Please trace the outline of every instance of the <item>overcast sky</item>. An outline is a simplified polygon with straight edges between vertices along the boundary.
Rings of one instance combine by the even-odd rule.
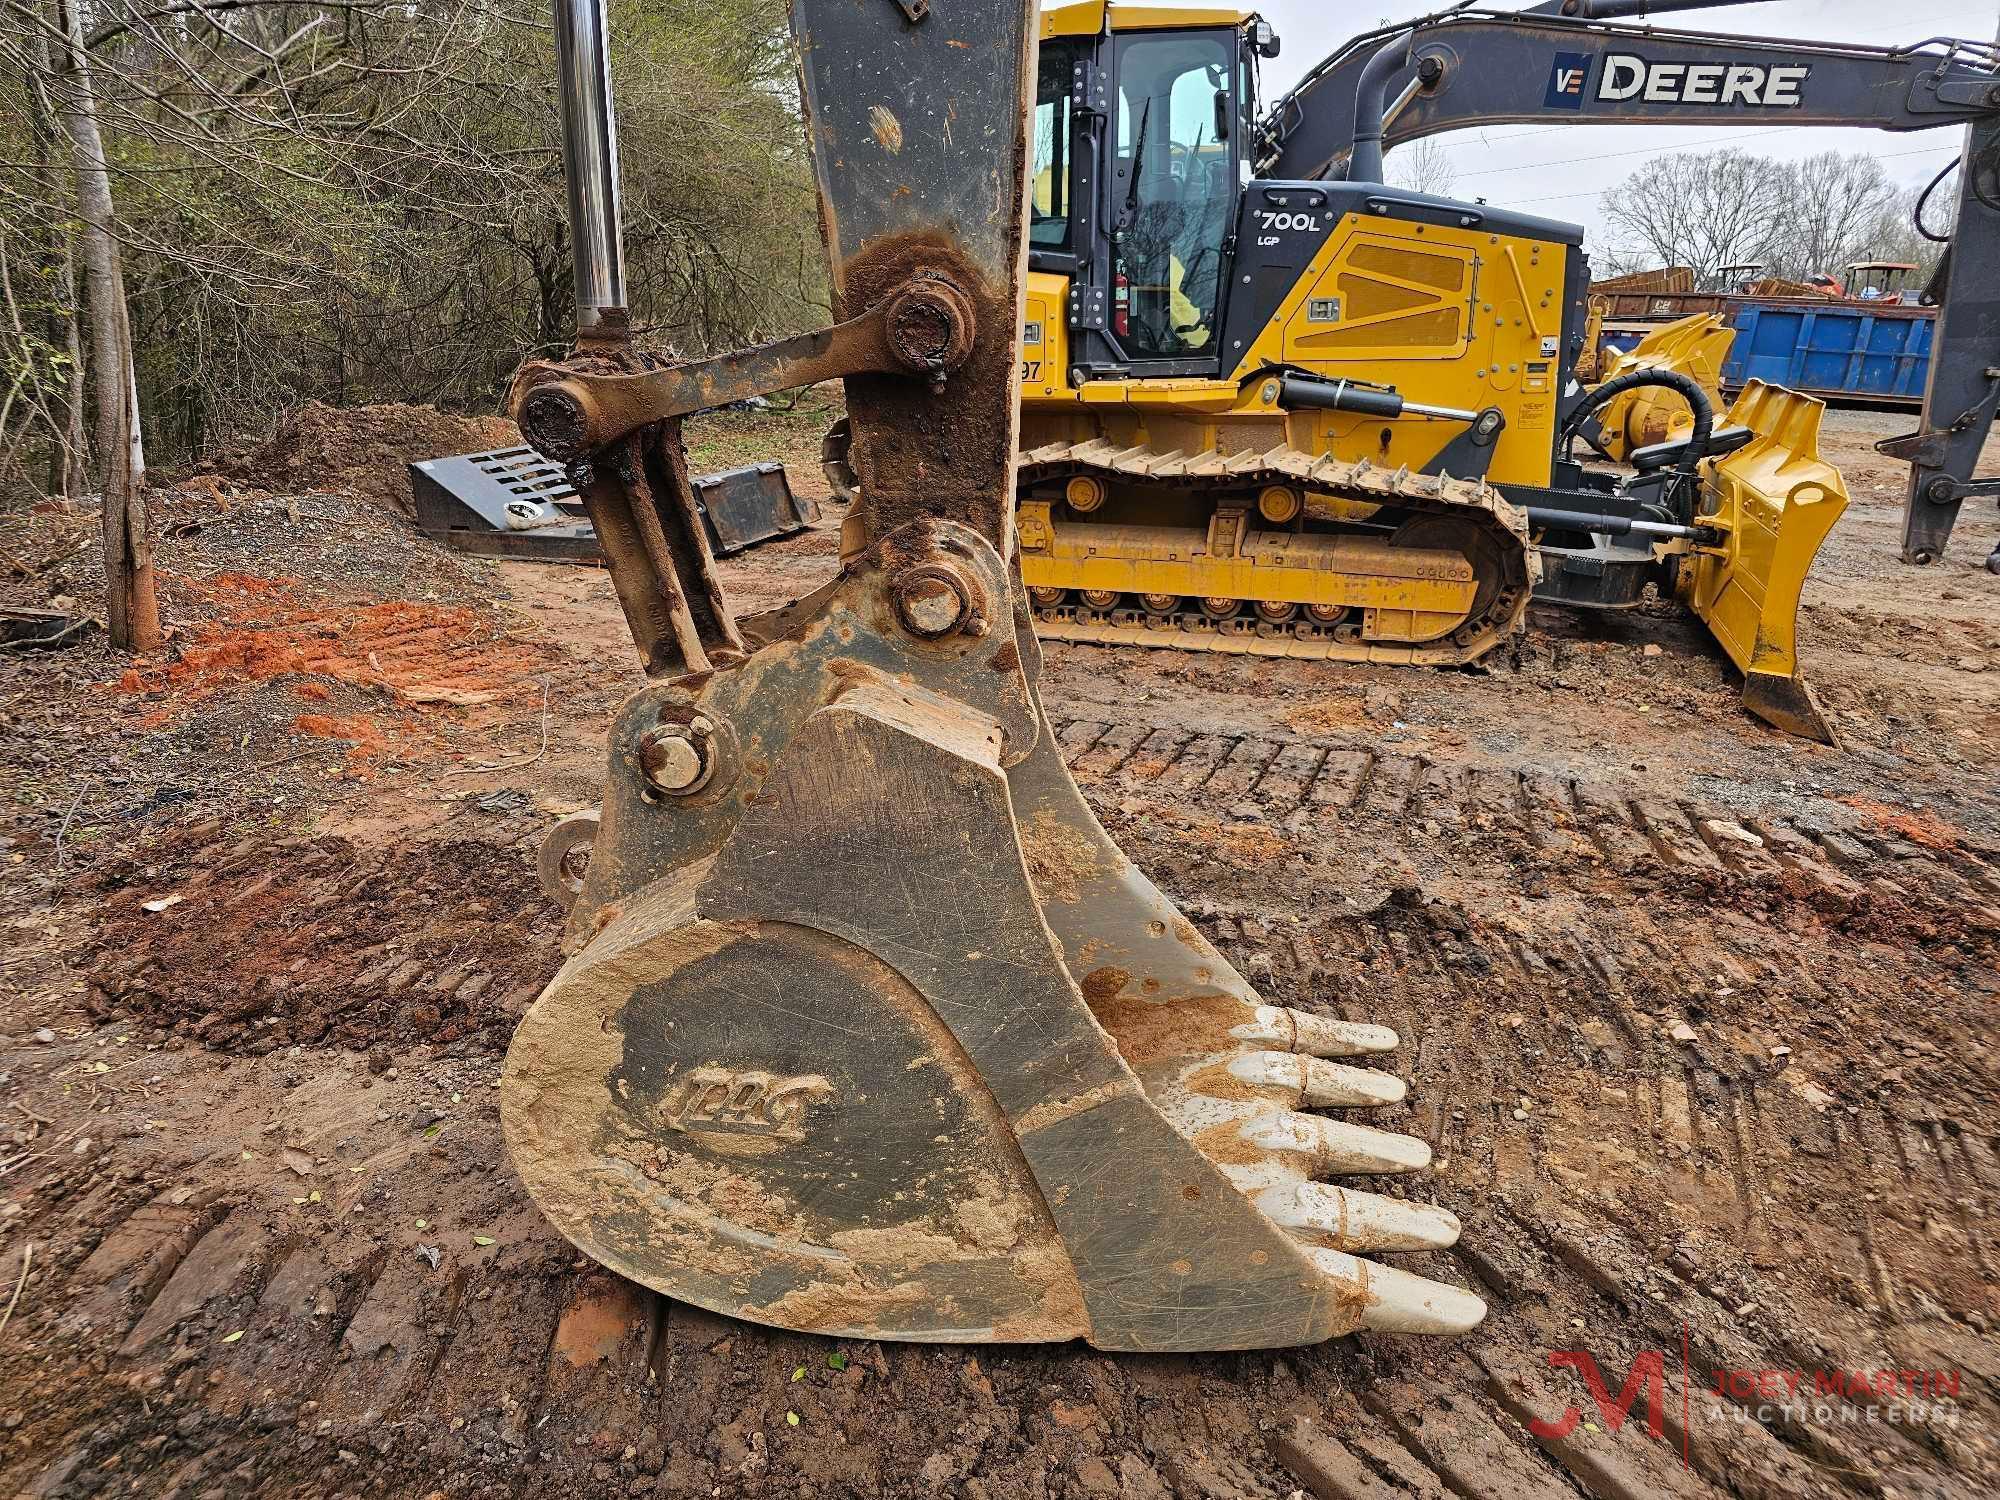
[[[1751,125],[1721,127],[1559,126],[1510,125],[1438,135],[1456,175],[1454,196],[1478,197],[1595,227],[1598,198],[1658,152],[1712,149],[1729,146],[1782,159],[1831,149],[1877,154],[1893,181],[1918,187],[1957,153],[1964,138],[1963,127],[1912,133]],[[2000,13],[1997,0],[1777,0],[1660,17],[1662,26],[1884,45],[1906,45],[1937,34],[1993,39]],[[1374,0],[1351,6],[1320,0],[1245,0],[1274,24],[1283,42],[1282,55],[1263,64],[1266,101],[1287,91],[1308,68],[1352,34],[1441,9],[1443,4]],[[1493,8],[1525,9],[1532,0],[1504,0]],[[1591,239],[1612,249],[1607,235],[1594,232]]]

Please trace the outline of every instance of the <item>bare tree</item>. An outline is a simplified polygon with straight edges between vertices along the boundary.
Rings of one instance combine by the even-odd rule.
[[[1439,137],[1427,136],[1392,149],[1386,160],[1386,175],[1391,185],[1438,196],[1449,196],[1456,184],[1457,174],[1448,149]]]
[[[84,14],[96,112],[115,194],[150,447],[178,457],[240,434],[278,404],[309,398],[488,405],[523,351],[560,342],[569,323],[569,260],[545,10],[516,0],[74,0]],[[789,331],[823,319],[825,293],[783,8],[773,0],[613,0],[626,173],[626,242],[634,318],[688,354]],[[0,0],[0,212],[30,224],[75,223],[74,181],[29,167],[36,94],[68,89],[41,58],[50,36],[68,53],[68,34],[49,17],[59,0]]]
[[[1838,275],[1844,265],[1870,255],[1870,240],[1897,194],[1878,160],[1869,155],[1826,151],[1793,163],[1772,164],[1785,208],[1773,223],[1766,254],[1771,271],[1798,279],[1822,272]]]
[[[131,336],[109,169],[99,124],[95,84],[79,2],[70,0],[66,13],[68,83],[62,112],[73,150],[90,315],[93,381],[97,405],[96,442],[102,465],[102,523],[108,633],[116,649],[142,652],[157,648],[161,639],[150,524],[144,497],[144,467]]]
[[[1601,198],[1604,219],[1655,258],[1655,264],[1684,264],[1694,268],[1705,284],[1721,266],[1766,260],[1770,254],[1776,220],[1786,211],[1780,178],[1769,161],[1733,149],[1680,155],[1662,153]]]
[[[0,498],[83,482],[79,392],[94,400],[92,457],[104,492],[113,638],[142,647],[150,632],[143,453],[175,462],[263,430],[288,406],[307,400],[416,401],[489,410],[521,355],[567,338],[570,265],[546,0],[0,0]],[[823,321],[825,289],[787,30],[777,0],[612,0],[626,167],[626,248],[634,318],[654,343],[696,354]]]
[[[1917,228],[1916,215],[1920,190],[1914,187],[1897,191],[1866,228],[1856,257],[1914,264],[1920,268],[1916,279],[1919,285],[1933,273],[1946,246],[1930,236],[1948,237],[1957,211],[1953,181],[1947,176],[1923,206],[1923,233]]]

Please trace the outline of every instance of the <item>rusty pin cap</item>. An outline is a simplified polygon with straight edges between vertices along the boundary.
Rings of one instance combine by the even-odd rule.
[[[577,457],[585,451],[588,424],[584,405],[575,392],[559,381],[534,387],[521,402],[518,419],[523,435],[531,445],[548,458],[560,463]]]
[[[639,754],[641,770],[651,788],[668,795],[685,796],[698,791],[708,783],[715,769],[714,726],[705,716],[697,715],[687,724],[667,723],[645,732],[640,741]]]
[[[913,373],[937,375],[956,370],[970,355],[976,328],[971,299],[953,282],[933,273],[911,279],[891,294],[886,312],[887,341],[895,358]]]
[[[934,561],[914,564],[900,572],[892,581],[891,591],[898,620],[909,633],[923,640],[936,640],[963,631],[978,635],[984,631],[982,591],[956,567],[947,562]]]

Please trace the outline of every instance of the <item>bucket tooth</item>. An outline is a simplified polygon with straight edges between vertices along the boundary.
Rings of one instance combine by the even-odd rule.
[[[1253,1116],[1238,1129],[1239,1138],[1248,1146],[1267,1153],[1297,1157],[1316,1173],[1408,1173],[1429,1166],[1432,1154],[1428,1145],[1416,1138],[1347,1122],[1288,1111],[1274,1111]]]
[[[1401,1042],[1396,1032],[1388,1027],[1370,1023],[1358,1023],[1318,1016],[1288,1008],[1259,1004],[1250,1018],[1231,1030],[1232,1038],[1320,1057],[1336,1057],[1395,1052]]]
[[[1329,1249],[1313,1249],[1309,1255],[1330,1280],[1346,1287],[1361,1300],[1361,1327],[1367,1331],[1424,1334],[1453,1334],[1467,1332],[1483,1321],[1487,1308],[1481,1297],[1462,1289]]]
[[[1310,1106],[1368,1107],[1398,1103],[1406,1097],[1407,1087],[1401,1078],[1378,1069],[1360,1068],[1299,1054],[1259,1051],[1240,1054],[1228,1063],[1228,1072],[1239,1081],[1254,1088],[1270,1091],[1295,1107]]]
[[[1462,1229],[1456,1216],[1437,1206],[1314,1182],[1303,1182],[1266,1188],[1257,1195],[1257,1205],[1275,1221],[1309,1243],[1343,1251],[1410,1251],[1447,1249],[1457,1243]]]

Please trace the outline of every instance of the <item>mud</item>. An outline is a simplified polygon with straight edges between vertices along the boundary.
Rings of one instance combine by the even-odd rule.
[[[844,309],[868,307],[898,286],[928,277],[943,277],[970,306],[973,325],[971,354],[936,393],[899,376],[864,376],[848,382],[850,407],[897,436],[854,448],[852,460],[861,480],[867,536],[881,539],[911,520],[946,519],[959,521],[996,540],[1004,522],[989,499],[1014,440],[1015,422],[1010,414],[998,421],[987,406],[958,399],[958,393],[1013,388],[1013,296],[943,234],[909,234],[855,258],[839,270]]]
[[[1992,506],[1967,507],[1951,557],[1927,571],[1894,562],[1898,476],[1866,447],[1906,419],[1836,413],[1827,445],[1856,495],[1809,585],[1801,648],[1846,748],[1788,742],[1737,711],[1728,665],[1695,625],[1663,608],[1603,621],[1534,611],[1524,640],[1471,673],[1049,647],[1044,686],[1060,745],[1106,827],[1272,1003],[1397,1027],[1410,1099],[1370,1121],[1424,1137],[1436,1167],[1398,1188],[1463,1218],[1461,1247],[1394,1263],[1480,1291],[1494,1312],[1474,1336],[1440,1343],[1366,1335],[1308,1349],[1188,1358],[1105,1358],[1077,1345],[972,1350],[795,1337],[665,1301],[591,1268],[525,1199],[498,1140],[498,1043],[556,961],[556,918],[533,875],[539,834],[596,793],[610,702],[638,677],[601,572],[454,561],[408,540],[276,559],[310,528],[258,510],[255,574],[301,576],[312,609],[412,600],[455,576],[545,664],[551,729],[538,756],[541,702],[399,707],[441,728],[369,780],[269,769],[300,713],[380,712],[371,690],[327,678],[327,704],[299,699],[291,677],[228,685],[153,731],[105,657],[0,662],[8,881],[0,889],[0,1311],[19,1293],[0,1336],[0,1493],[42,1496],[967,1496],[1983,1496],[1999,1490],[2000,1116],[1990,1024],[2000,957],[2000,804],[1990,775],[2000,710],[2000,581],[1978,565],[2000,534]],[[1708,1394],[1734,1371],[1932,1371],[1900,1402],[1841,1387],[1802,1404]],[[837,546],[830,528],[722,565],[738,597],[779,601],[824,577]],[[1590,1350],[1614,1395],[1639,1354],[1661,1355],[1668,1402],[1655,1440],[1642,1402],[1615,1433],[1553,1351]],[[161,546],[169,572],[215,573],[220,521]],[[243,765],[194,778],[173,747],[198,730]],[[1572,1405],[1593,1426],[1544,1442],[1527,1425]]]

